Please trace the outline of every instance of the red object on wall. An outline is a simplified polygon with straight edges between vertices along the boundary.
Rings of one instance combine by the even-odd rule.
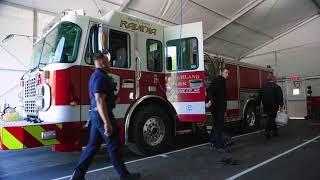
[[[293,81],[297,81],[298,79],[298,77],[296,76],[291,76],[291,80]]]

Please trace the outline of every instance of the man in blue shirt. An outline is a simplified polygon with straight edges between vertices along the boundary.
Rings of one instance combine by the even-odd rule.
[[[119,175],[121,180],[133,180],[140,179],[140,173],[129,173],[122,159],[120,151],[119,137],[115,118],[112,110],[115,106],[117,97],[115,96],[114,92],[116,88],[112,78],[108,73],[110,65],[109,63],[110,59],[110,54],[96,53],[94,57],[94,63],[96,68],[90,78],[89,87],[89,92],[91,105],[91,109],[89,113],[89,116],[91,124],[90,133],[90,137],[89,142],[79,161],[71,178],[73,180],[80,180],[84,179],[86,173],[95,155],[98,151],[103,140],[107,146],[109,157],[115,169]]]

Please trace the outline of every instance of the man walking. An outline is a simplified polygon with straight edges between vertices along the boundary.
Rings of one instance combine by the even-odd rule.
[[[112,78],[107,74],[109,70],[110,64],[110,54],[96,53],[94,57],[94,63],[96,68],[90,78],[89,87],[89,92],[91,105],[91,109],[89,113],[90,123],[91,121],[90,133],[90,137],[89,142],[85,150],[82,154],[73,174],[71,178],[73,180],[83,180],[88,169],[95,155],[98,151],[103,140],[107,146],[109,157],[115,169],[119,175],[121,180],[136,180],[141,178],[139,173],[130,174],[127,169],[122,159],[120,152],[120,148],[118,132],[115,118],[112,110],[115,106],[116,102],[116,97],[114,93],[116,89]]]
[[[275,122],[275,119],[279,110],[282,111],[283,109],[283,95],[282,90],[280,86],[276,84],[275,80],[276,80],[272,73],[269,73],[267,77],[268,83],[262,87],[257,98],[258,105],[260,105],[261,101],[262,101],[264,111],[267,115],[268,119],[267,120],[265,131],[265,135],[268,140],[271,136],[271,132],[273,136],[278,136],[278,131],[277,126]]]
[[[214,147],[213,148],[217,149],[218,152],[226,152],[224,139],[223,137],[224,119],[224,115],[226,111],[227,106],[226,93],[226,79],[228,78],[229,74],[229,70],[227,69],[223,69],[222,74],[216,78],[212,81],[208,88],[208,97],[209,101],[206,105],[207,108],[211,107],[211,109],[214,119],[214,127],[211,132],[211,141],[215,143],[211,145]]]

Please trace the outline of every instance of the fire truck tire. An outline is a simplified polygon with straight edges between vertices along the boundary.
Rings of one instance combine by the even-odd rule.
[[[133,139],[138,151],[141,152],[137,154],[152,155],[165,152],[171,147],[174,137],[173,132],[173,122],[169,115],[162,106],[158,105],[148,105],[138,110],[134,117],[134,121],[132,125]]]
[[[256,109],[254,105],[255,104],[250,104],[252,105],[248,105],[245,111],[244,116],[242,123],[242,128],[240,129],[244,132],[250,132],[259,128],[259,122],[257,116]]]

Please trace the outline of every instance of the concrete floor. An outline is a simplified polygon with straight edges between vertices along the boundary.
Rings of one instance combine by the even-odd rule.
[[[280,154],[309,140],[320,135],[320,121],[313,122],[298,120],[291,120],[289,126],[280,129],[280,137],[269,140],[265,140],[263,133],[256,133],[238,137],[235,140],[236,144],[232,148],[232,153],[229,155],[238,160],[240,164],[235,166],[227,165],[223,165],[219,162],[224,155],[211,151],[208,145],[187,136],[182,136],[177,144],[176,149],[191,147],[187,149],[175,151],[161,155],[145,158],[140,157],[128,152],[125,155],[129,170],[136,172],[143,172],[143,180],[178,180],[227,179]],[[70,175],[81,153],[52,153],[48,147],[28,150],[6,152],[8,151],[0,151],[0,179],[54,179],[56,178],[65,179],[69,178],[60,178]],[[318,162],[320,162],[320,138],[295,150],[236,178],[239,179],[300,179],[320,179],[320,174]],[[87,179],[92,179],[96,180],[105,179],[118,179],[108,160],[106,160],[104,151],[100,151],[90,168],[91,172],[87,174]],[[201,145],[193,147],[196,143]]]

